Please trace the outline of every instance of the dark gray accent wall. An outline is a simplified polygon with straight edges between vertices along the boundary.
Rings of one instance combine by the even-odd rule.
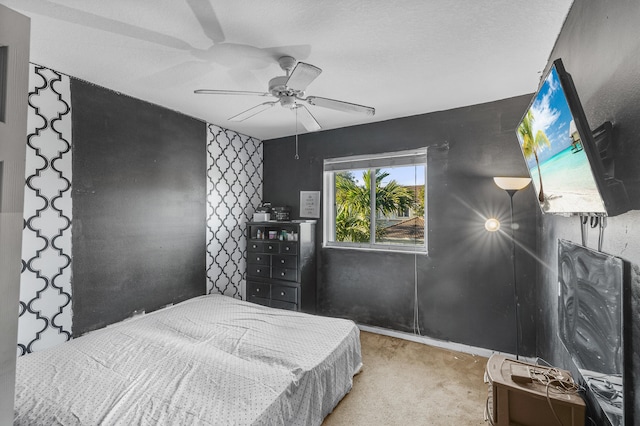
[[[321,249],[322,219],[317,228],[319,261],[318,298],[319,311],[327,315],[351,318],[359,323],[407,332],[414,331],[414,298],[416,269],[420,332],[425,336],[514,354],[516,337],[510,239],[505,234],[485,232],[484,225],[486,218],[497,215],[508,230],[509,196],[494,184],[492,176],[527,176],[527,171],[514,130],[531,98],[531,94],[480,105],[299,136],[299,160],[294,160],[295,146],[293,137],[264,141],[264,199],[275,205],[291,205],[293,219],[299,215],[299,190],[322,190],[323,159],[350,155],[389,152],[428,146],[428,223],[429,255]],[[521,354],[535,355],[534,301],[535,263],[529,252],[535,251],[537,205],[533,191],[529,188],[514,196],[515,218],[519,226],[515,236],[521,244],[516,253],[522,327]]]
[[[609,1],[584,0],[574,2],[550,56],[549,64],[557,58],[562,58],[565,67],[572,76],[591,128],[595,128],[607,120],[613,122],[615,148],[616,176],[624,181],[634,209],[640,209],[640,68],[640,4],[636,1]],[[579,220],[575,217],[569,218],[545,215],[542,219],[539,234],[541,263],[539,267],[540,277],[537,294],[538,301],[537,326],[538,354],[549,362],[564,368],[574,369],[573,362],[558,337],[557,294],[557,264],[558,238],[581,243]],[[628,352],[625,361],[625,368],[630,377],[626,398],[633,414],[627,420],[627,424],[634,424],[633,419],[640,419],[640,284],[638,277],[640,261],[640,242],[639,236],[640,212],[636,210],[608,219],[601,251],[622,258],[631,264],[632,278],[625,302],[631,308],[626,323]],[[597,249],[597,232],[591,231],[586,245]],[[598,424],[609,424],[601,415],[596,420]]]
[[[206,124],[190,117],[72,78],[73,190],[73,335],[78,336],[86,332],[126,318],[139,311],[149,311],[205,293],[206,165]]]

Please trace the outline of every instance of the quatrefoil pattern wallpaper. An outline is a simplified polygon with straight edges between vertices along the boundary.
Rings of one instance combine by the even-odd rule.
[[[262,188],[262,172],[263,154],[261,141],[214,125],[209,124],[207,131],[207,255],[206,263],[207,269],[207,294],[218,293],[238,298],[243,298],[242,292],[244,287],[246,263],[246,241],[245,236],[246,222],[250,221],[256,209],[261,204]]]
[[[19,309],[18,351],[20,355],[54,346],[71,338],[72,313],[71,308],[71,234],[72,212],[71,187],[71,118],[70,81],[69,77],[38,65],[30,64],[27,150],[26,155],[26,175],[21,283]]]
[[[30,64],[29,87],[29,100],[24,217],[17,354],[21,355],[55,346],[72,338],[72,238],[72,120],[71,77],[38,65]],[[261,141],[214,125],[204,123],[208,136],[202,142],[207,154],[207,226],[201,231],[206,233],[206,282],[202,283],[207,293],[220,293],[241,299],[244,286],[246,241],[244,237],[246,225],[261,202],[263,153]]]

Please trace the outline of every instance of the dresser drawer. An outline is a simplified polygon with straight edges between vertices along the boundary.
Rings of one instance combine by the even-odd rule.
[[[265,252],[264,248],[265,244],[264,242],[250,241],[249,240],[247,247],[247,251],[250,252]]]
[[[263,253],[249,252],[247,255],[247,262],[251,264],[260,265],[269,265],[270,263],[270,257],[271,255]]]
[[[276,300],[289,302],[296,303],[297,301],[297,288],[295,287],[273,285],[271,291],[271,296],[272,300]]]
[[[281,254],[279,255],[273,255],[273,261],[272,266],[278,268],[297,269],[297,255],[291,255]]]
[[[297,242],[282,242],[280,246],[280,252],[283,253],[297,254],[297,250],[298,244]]]
[[[253,296],[248,296],[247,299],[250,302],[265,306],[270,306],[270,299],[266,298],[259,297]]]
[[[317,266],[315,258],[316,245],[314,240],[316,233],[316,221],[266,221],[248,221],[243,237],[245,242],[240,242],[245,250],[242,274],[244,279],[243,294],[247,301],[282,309],[303,312],[315,312],[316,288],[316,274]]]
[[[270,306],[274,308],[284,309],[288,310],[297,311],[297,304],[295,303],[287,302],[276,300],[271,300],[271,304]]]
[[[270,288],[271,288],[270,284],[264,283],[260,283],[248,281],[246,285],[246,293],[248,297],[255,296],[253,297],[270,298]]]
[[[280,244],[276,241],[271,241],[267,242],[264,242],[263,251],[269,253],[277,253],[279,252]]]
[[[274,266],[273,271],[272,278],[277,279],[289,281],[297,281],[297,270],[295,269],[291,269],[275,267]]]
[[[250,264],[251,263],[247,264],[247,274],[248,276],[259,277],[269,278],[270,276],[271,269],[268,265]]]

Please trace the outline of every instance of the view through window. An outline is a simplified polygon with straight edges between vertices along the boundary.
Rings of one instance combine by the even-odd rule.
[[[420,252],[426,252],[426,235],[425,231],[426,215],[425,197],[426,179],[426,149],[412,151],[364,156],[347,157],[325,160],[324,171],[325,217],[325,246]]]

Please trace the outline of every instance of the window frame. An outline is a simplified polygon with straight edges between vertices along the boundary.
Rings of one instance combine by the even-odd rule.
[[[428,212],[427,201],[428,197],[427,166],[427,148],[416,149],[376,154],[351,156],[325,159],[323,167],[323,248],[351,249],[367,251],[392,252],[398,252],[416,254],[428,254]],[[368,170],[371,182],[375,182],[375,170],[403,166],[424,166],[424,212],[423,216],[424,222],[424,243],[419,245],[408,245],[371,242],[375,239],[376,219],[375,197],[376,189],[375,185],[370,185],[370,232],[371,238],[369,243],[347,242],[335,241],[336,229],[336,217],[337,207],[335,199],[335,177],[337,173],[355,170]]]

